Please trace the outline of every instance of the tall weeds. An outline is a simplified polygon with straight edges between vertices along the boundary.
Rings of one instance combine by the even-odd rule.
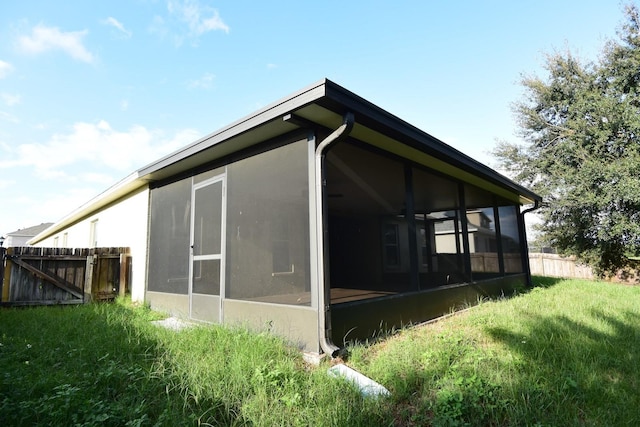
[[[119,426],[127,425],[300,426],[403,426],[640,425],[640,377],[637,366],[640,356],[640,288],[594,282],[544,279],[534,289],[509,299],[482,302],[478,307],[428,325],[398,331],[387,338],[351,346],[348,364],[386,386],[392,393],[390,398],[365,399],[353,385],[326,375],[328,362],[316,367],[305,365],[298,351],[270,333],[214,326],[198,326],[175,332],[150,323],[162,315],[126,301],[74,307],[55,307],[24,309],[0,309],[0,421],[2,425]]]

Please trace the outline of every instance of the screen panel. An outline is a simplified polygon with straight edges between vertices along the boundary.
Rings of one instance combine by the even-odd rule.
[[[310,305],[309,246],[308,151],[307,139],[282,146],[230,164],[227,169],[227,239],[226,298],[301,305]]]
[[[190,229],[191,207],[191,177],[151,190],[150,214],[149,253],[149,263],[152,267],[148,269],[148,290],[152,291],[182,294],[188,294],[189,273]]]

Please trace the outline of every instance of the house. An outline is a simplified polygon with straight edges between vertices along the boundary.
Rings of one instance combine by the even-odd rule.
[[[2,243],[0,246],[9,247],[26,246],[28,241],[38,234],[40,233],[53,224],[49,222],[47,223],[42,223],[38,225],[16,230],[8,233],[2,236]]]
[[[329,80],[325,79],[289,96],[140,169],[31,240],[35,244],[47,246],[66,232],[68,245],[130,246],[133,259],[132,299],[147,301],[152,307],[198,321],[232,324],[237,323],[273,330],[308,350],[336,354],[345,342],[357,337],[369,337],[378,330],[435,318],[463,304],[476,302],[479,297],[507,293],[530,282],[522,205],[539,205],[540,197],[480,163]],[[474,264],[470,230],[481,228],[491,231],[491,244],[482,249],[494,256],[494,269]],[[446,221],[450,224],[454,245],[439,244],[438,232]],[[492,226],[473,223],[479,211],[490,220]]]

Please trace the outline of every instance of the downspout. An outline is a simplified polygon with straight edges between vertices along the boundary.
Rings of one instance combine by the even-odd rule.
[[[525,210],[521,212],[522,224],[522,235],[526,249],[527,263],[526,261],[527,287],[532,288],[531,271],[529,260],[529,249],[527,240],[526,235],[526,227],[524,219],[524,215],[527,213],[532,212],[536,210],[540,207],[540,201],[534,199],[534,206]]]
[[[328,248],[325,244],[328,240],[328,208],[324,189],[326,185],[325,170],[325,156],[329,149],[348,135],[352,130],[355,121],[353,113],[347,111],[343,118],[343,124],[320,142],[315,151],[316,222],[318,265],[317,273],[318,283],[321,288],[318,293],[318,311],[320,344],[323,352],[334,358],[340,353],[340,348],[333,344],[331,334],[330,299],[330,284],[325,274],[328,269]]]

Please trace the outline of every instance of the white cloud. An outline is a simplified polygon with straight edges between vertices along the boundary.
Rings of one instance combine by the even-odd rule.
[[[82,168],[88,173],[101,173],[99,169],[111,170],[119,174],[138,168],[197,139],[200,135],[195,130],[187,129],[176,132],[173,136],[166,136],[164,132],[159,130],[150,130],[138,125],[132,127],[127,131],[115,131],[105,120],[94,123],[77,122],[70,133],[53,135],[47,142],[22,144],[5,151],[0,162],[0,169],[16,167],[34,167],[37,176],[50,179],[73,179],[66,171]]]
[[[9,188],[15,185],[17,181],[13,180],[0,180],[0,189]]]
[[[20,120],[15,116],[11,114],[7,113],[3,111],[0,111],[0,120],[9,121],[7,122],[16,123],[20,123]]]
[[[150,31],[164,37],[170,35],[175,45],[180,46],[184,41],[184,39],[190,39],[194,45],[197,45],[199,37],[206,33],[213,31],[222,31],[229,34],[230,29],[220,16],[218,10],[214,9],[209,6],[200,4],[197,0],[167,0],[167,6],[168,16],[166,20],[160,16],[155,16],[151,25]]]
[[[107,19],[102,22],[105,24],[111,26],[118,30],[120,35],[125,38],[129,38],[132,36],[132,32],[126,29],[123,24],[116,19],[112,17],[108,17]]]
[[[221,19],[217,10],[209,7],[201,5],[195,0],[174,1],[170,0],[167,4],[168,12],[175,16],[181,21],[187,24],[191,35],[198,36],[210,31],[221,30],[228,34],[229,28]]]
[[[18,95],[14,95],[6,93],[0,93],[0,97],[5,104],[10,107],[19,104],[21,101],[21,97],[18,93]]]
[[[108,174],[98,173],[94,173],[90,172],[81,174],[79,178],[83,182],[95,183],[106,186],[111,184],[115,182],[114,176]]]
[[[159,36],[163,38],[167,36],[168,32],[167,26],[166,26],[165,21],[161,16],[155,15],[148,29],[150,33],[158,34]]]
[[[23,52],[31,54],[38,54],[54,50],[60,50],[69,55],[73,58],[82,62],[93,63],[95,59],[94,55],[86,49],[81,40],[88,34],[87,30],[71,32],[64,32],[55,27],[47,27],[43,25],[37,25],[32,30],[32,34],[18,37],[18,46]]]
[[[0,79],[4,78],[13,71],[13,67],[10,63],[0,60]]]
[[[21,221],[22,223],[31,225],[46,221],[57,221],[59,220],[97,195],[100,189],[95,186],[87,186],[80,187],[70,187],[62,186],[58,191],[54,191],[39,195],[37,198],[26,198],[21,201],[23,212],[29,212],[32,217],[31,219]]]
[[[120,107],[121,111],[127,111],[129,106],[129,101],[126,99],[122,99],[120,103]]]
[[[267,69],[273,69],[277,68],[277,65],[273,63],[269,63],[268,65],[267,63]]]
[[[215,77],[212,73],[206,73],[198,79],[191,80],[187,82],[187,87],[190,89],[203,89],[207,90],[212,88],[213,84],[213,81]]]

